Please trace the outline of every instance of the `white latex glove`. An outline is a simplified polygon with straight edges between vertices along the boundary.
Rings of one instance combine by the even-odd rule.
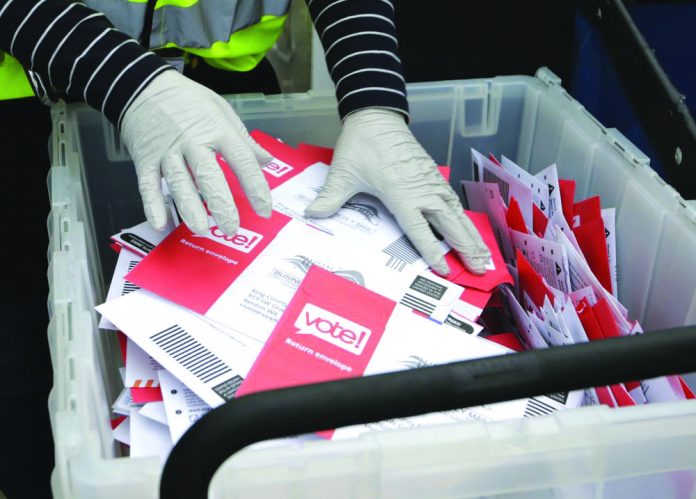
[[[236,233],[239,227],[239,216],[232,196],[222,171],[216,160],[216,152],[220,153],[235,173],[252,206],[259,215],[269,217],[272,207],[269,187],[260,169],[273,159],[249,135],[245,127],[230,105],[220,96],[175,71],[166,71],[154,79],[133,102],[124,115],[121,128],[121,137],[134,161],[146,218],[155,229],[162,230],[166,223],[166,210],[161,188],[161,174],[165,177],[182,218],[191,230],[198,234],[205,234],[209,227],[207,214],[201,199],[201,194],[220,229],[228,235]]]
[[[428,221],[458,254],[468,270],[477,274],[483,274],[490,257],[490,252],[473,224],[464,212],[457,195],[437,170],[437,165],[413,136],[402,115],[390,110],[371,108],[352,113],[344,120],[343,129],[336,144],[331,168],[325,184],[318,197],[306,210],[306,216],[321,218],[333,215],[356,193],[363,192],[376,196],[384,203],[426,262],[439,274],[447,275],[450,271],[442,254],[438,241],[429,226]]]

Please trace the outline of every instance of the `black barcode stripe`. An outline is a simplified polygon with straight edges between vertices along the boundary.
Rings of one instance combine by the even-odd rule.
[[[488,170],[484,169],[483,176],[484,180],[483,181],[487,183],[497,183],[500,189],[501,196],[504,200],[508,200],[509,186],[505,181]]]
[[[226,366],[222,362],[218,360],[217,363],[219,363],[219,368],[221,368],[216,371],[212,370],[206,370],[197,374],[198,377],[204,382],[208,381],[230,371],[230,368]]]
[[[198,369],[202,368],[209,364],[216,357],[208,351],[207,351],[196,357],[190,360],[186,364],[187,368],[193,371],[198,371]]]
[[[223,370],[227,367],[222,363],[218,364],[213,364],[201,366],[200,370],[198,373],[201,377],[205,377],[216,373],[221,370]]]
[[[206,348],[205,350],[200,351],[190,358],[181,364],[190,369],[194,368],[202,361],[208,360],[208,356],[210,352]]]
[[[178,327],[179,326],[171,326],[171,327],[164,330],[152,336],[151,339],[156,343],[163,337],[171,332],[171,333],[175,333],[177,331]]]
[[[525,417],[540,416],[550,414],[556,411],[556,408],[550,405],[540,401],[534,398],[530,398],[528,401],[524,416]]]
[[[183,365],[192,366],[203,356],[209,351],[204,347],[200,346],[187,353],[180,356],[179,360]]]
[[[123,288],[121,294],[123,296],[135,291],[142,289],[130,281],[124,280]],[[131,272],[139,262],[134,260],[128,262],[127,272]]]
[[[406,262],[410,264],[418,260],[421,257],[415,248],[405,235],[404,235],[384,248],[383,252],[393,257]]]
[[[169,337],[165,340],[160,343],[159,346],[164,349],[171,351],[176,349],[181,343],[186,341],[189,339],[185,336],[178,335],[174,335]]]
[[[183,354],[188,353],[191,349],[196,347],[197,342],[193,339],[184,337],[176,340],[165,348],[174,356],[178,357]]]
[[[419,311],[424,313],[428,315],[432,314],[435,310],[435,306],[430,304],[424,304],[409,300],[407,296],[404,296],[401,300],[401,304]]]
[[[404,298],[399,302],[403,305],[419,310],[428,314],[429,315],[433,313],[434,311],[434,307],[430,306],[426,306],[416,303],[410,301]]]
[[[525,416],[529,417],[532,416],[539,416],[548,414],[544,412],[539,410],[534,409],[533,407],[527,406],[526,410],[525,411]]]
[[[435,305],[429,302],[415,296],[409,293],[406,293],[403,298],[405,300],[409,300],[409,301],[420,305],[426,307],[432,308],[433,310],[435,309]]]
[[[232,369],[187,332],[181,326],[176,325],[165,329],[151,336],[150,339],[185,368],[204,383],[216,378],[226,373]]]
[[[131,283],[127,281],[126,281],[123,286],[122,295],[126,295],[127,294],[138,290],[141,289],[140,287]]]
[[[535,405],[538,409],[547,411],[548,413],[557,411],[555,407],[550,405],[535,398],[531,398],[530,401],[530,405]]]
[[[183,363],[184,362],[186,362],[196,356],[200,353],[204,351],[206,349],[202,345],[198,345],[197,347],[191,350],[187,353],[184,355],[180,357],[179,361]]]
[[[400,272],[404,269],[407,263],[407,262],[393,256],[390,256],[389,260],[387,261],[386,266],[391,268]]]
[[[202,380],[204,383],[216,378],[223,374],[227,373],[230,369],[224,366],[219,370],[215,371],[203,377]]]
[[[408,262],[415,262],[419,257],[418,253],[406,236],[401,236],[401,237],[388,246],[387,247],[387,251],[388,253]]]
[[[397,246],[390,248],[389,253],[390,254],[399,258],[405,261],[409,261],[411,260],[415,261],[413,253],[409,252],[408,248]]]
[[[197,375],[202,375],[206,373],[210,367],[216,363],[216,357],[212,353],[210,357],[207,356],[200,359],[201,360],[189,369],[193,372]]]

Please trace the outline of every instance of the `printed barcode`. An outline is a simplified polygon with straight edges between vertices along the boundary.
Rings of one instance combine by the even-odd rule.
[[[401,272],[405,267],[407,263],[407,262],[393,256],[391,256],[385,265],[390,268],[399,272]]]
[[[407,264],[412,264],[421,257],[415,248],[405,235],[385,247],[382,251],[391,257],[385,265],[400,272],[404,269]]]
[[[421,299],[408,293],[406,293],[400,302],[401,304],[424,313],[429,316],[435,311],[435,305]]]
[[[504,181],[499,177],[492,172],[488,170],[484,169],[483,176],[484,182],[489,183],[494,183],[498,184],[500,191],[501,196],[503,200],[508,200],[509,191],[509,187],[508,183]]]
[[[128,281],[125,281],[124,284],[122,292],[122,296],[132,292],[140,289],[140,287]]]
[[[124,283],[121,295],[125,295],[140,289],[140,287],[124,279]],[[133,260],[129,262],[127,272],[131,272],[138,263],[138,261]]]
[[[231,368],[227,365],[178,325],[174,325],[157,333],[150,337],[155,344],[203,382],[207,382],[231,371]]]
[[[526,411],[525,409],[524,417],[529,417],[545,415],[550,414],[558,410],[554,407],[535,398],[530,398],[527,404]]]

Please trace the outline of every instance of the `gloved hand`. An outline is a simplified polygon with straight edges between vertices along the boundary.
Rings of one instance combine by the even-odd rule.
[[[151,82],[134,101],[124,114],[121,129],[121,137],[134,161],[146,218],[155,229],[162,230],[166,223],[166,210],[161,188],[161,174],[165,177],[182,218],[191,230],[198,234],[205,234],[209,228],[207,213],[201,200],[202,196],[220,229],[228,235],[236,233],[239,227],[239,216],[232,196],[223,174],[216,160],[216,151],[220,153],[235,173],[254,210],[261,216],[270,217],[272,206],[269,188],[261,170],[273,158],[249,136],[245,127],[230,105],[220,96],[174,71],[165,71]]]
[[[324,187],[313,203],[307,207],[305,215],[321,219],[333,215],[356,193],[363,192],[376,196],[387,207],[426,262],[439,274],[446,275],[450,272],[436,239],[427,222],[437,230],[457,253],[469,271],[478,274],[483,274],[490,257],[490,252],[473,224],[465,214],[456,194],[438,171],[436,164],[411,133],[402,115],[390,110],[374,108],[357,111],[345,118],[342,131],[336,144],[331,168]]]

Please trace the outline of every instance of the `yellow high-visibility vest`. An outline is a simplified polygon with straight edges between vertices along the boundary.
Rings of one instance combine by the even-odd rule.
[[[150,49],[177,48],[202,58],[210,65],[220,69],[232,71],[249,71],[259,63],[281,35],[290,5],[290,0],[158,0],[155,7],[150,38]],[[117,29],[138,40],[143,30],[147,0],[85,0],[86,5],[95,10],[104,13]],[[6,53],[0,64],[0,100],[29,96],[34,94],[21,65]]]

